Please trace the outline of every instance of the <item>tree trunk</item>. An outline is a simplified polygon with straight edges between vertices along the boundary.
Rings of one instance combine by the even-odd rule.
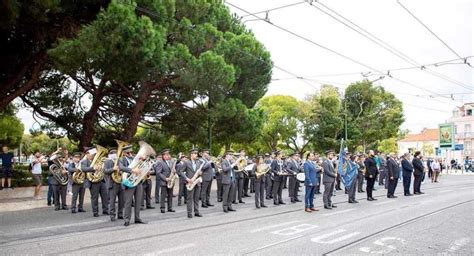
[[[149,97],[150,97],[152,90],[153,89],[149,86],[143,85],[142,90],[141,88],[140,94],[136,100],[136,103],[133,109],[129,118],[128,123],[121,138],[123,140],[129,142],[132,140],[137,130],[138,125],[141,120],[145,106]]]
[[[93,98],[92,104],[89,110],[83,117],[82,128],[82,132],[80,137],[78,146],[80,151],[84,151],[85,147],[91,146],[92,140],[95,134],[95,130],[94,126],[97,120],[98,112],[102,100],[104,95],[103,90],[100,85],[94,93]]]

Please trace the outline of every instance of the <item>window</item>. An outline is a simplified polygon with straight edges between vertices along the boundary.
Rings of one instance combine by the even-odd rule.
[[[472,109],[468,109],[467,111],[466,109],[466,115],[468,116],[472,116]]]
[[[464,127],[464,135],[466,136],[470,136],[471,134],[471,124],[465,124]]]
[[[468,152],[470,152],[472,147],[471,141],[464,141],[464,150]]]

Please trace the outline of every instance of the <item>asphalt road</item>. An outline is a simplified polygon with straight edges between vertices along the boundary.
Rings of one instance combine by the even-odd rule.
[[[73,215],[65,211],[56,212],[48,208],[0,213],[0,255],[55,255],[60,254],[71,255],[207,255],[340,255],[388,254],[409,255],[474,255],[474,175],[450,176],[444,175],[439,183],[425,183],[422,187],[424,195],[404,197],[401,182],[397,189],[398,199],[386,199],[384,188],[378,188],[375,194],[379,200],[371,202],[365,200],[365,194],[357,194],[360,204],[348,204],[346,195],[339,191],[333,199],[339,207],[330,211],[322,209],[322,198],[318,195],[316,201],[318,212],[305,213],[303,203],[275,206],[267,201],[269,208],[256,210],[252,198],[246,198],[246,204],[237,204],[235,213],[222,213],[220,204],[208,209],[201,209],[204,218],[187,219],[184,205],[176,208],[177,212],[161,214],[158,209],[142,211],[142,217],[149,224],[124,227],[122,221],[110,222],[108,217],[93,218],[88,204],[87,213]],[[215,192],[211,196],[215,201]],[[285,189],[284,196],[288,194]]]

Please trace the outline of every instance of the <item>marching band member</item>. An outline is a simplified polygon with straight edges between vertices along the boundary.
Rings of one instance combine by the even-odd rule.
[[[115,171],[118,171],[118,164],[116,167],[114,161],[115,163],[116,158],[121,156],[117,156],[117,150],[113,149],[109,151],[107,160],[104,163],[104,170],[105,178],[108,190],[109,200],[109,208],[108,206],[110,218],[112,222],[116,220],[116,218],[123,219],[124,197],[124,191],[121,184],[116,183],[111,176]],[[118,198],[118,208],[116,211],[116,202]]]
[[[55,211],[59,211],[60,209],[64,210],[68,210],[68,208],[66,202],[67,188],[67,184],[65,185],[61,184],[57,179],[53,177],[51,180],[51,184],[53,187],[53,200],[54,198]],[[61,168],[64,164],[64,158],[61,152],[53,153],[52,157],[57,157],[58,162],[61,164]],[[62,169],[62,175],[67,175],[68,173],[67,169]],[[61,200],[61,204],[60,206],[60,202]]]
[[[255,202],[256,208],[261,208],[259,207],[268,208],[265,204],[264,198],[265,186],[265,182],[266,178],[264,174],[259,177],[256,176],[256,171],[258,170],[258,166],[265,164],[262,156],[260,154],[256,159],[254,167],[252,171],[253,176],[250,176],[254,179],[255,183]]]
[[[150,170],[148,175],[147,175],[143,181],[142,187],[143,189],[143,194],[141,204],[141,210],[147,209],[155,209],[155,207],[151,205],[151,196],[152,186],[153,184],[151,178],[152,175],[156,175],[155,169],[154,166],[156,165],[153,165]]]
[[[124,209],[124,219],[125,221],[124,226],[130,226],[132,201],[135,200],[134,208],[135,224],[145,224],[147,223],[140,218],[140,203],[142,200],[143,193],[142,182],[140,182],[137,186],[130,188],[124,186],[124,202],[125,200]],[[121,157],[119,161],[119,171],[137,175],[141,174],[140,173],[140,169],[136,168],[132,169],[128,167],[133,160],[132,155],[132,146],[130,145],[123,148],[124,156]]]
[[[245,203],[242,199],[244,196],[244,190],[243,192],[244,184],[244,172],[242,171],[238,171],[240,172],[236,172],[236,186],[238,203],[245,204]],[[239,158],[237,159],[245,159],[246,154],[245,150],[241,149],[239,152]],[[234,203],[237,203],[236,197],[234,197]]]
[[[306,161],[304,164],[305,182],[304,180],[305,186],[305,211],[307,212],[318,211],[318,210],[314,208],[314,202],[313,204],[315,189],[316,185],[319,184],[319,171],[315,162],[316,158],[314,153],[311,152],[307,154]]]
[[[178,206],[181,206],[182,202],[182,198],[184,198],[184,204],[187,204],[187,191],[188,193],[186,186],[187,183],[186,178],[180,175],[179,176],[179,183],[178,202]],[[180,161],[177,165],[176,168],[177,172],[179,173],[183,170],[184,170],[186,166],[185,163],[188,160],[186,155],[180,153],[179,157]]]
[[[327,158],[323,161],[322,165],[323,171],[323,180],[324,188],[325,188],[323,196],[324,208],[327,209],[337,208],[337,206],[333,205],[331,199],[333,194],[335,183],[336,173],[333,162],[334,155],[334,151],[330,150],[329,149],[326,153]]]
[[[284,179],[282,178],[284,177],[283,172],[284,171],[283,164],[283,160],[281,159],[281,155],[280,151],[276,151],[278,152],[275,152],[275,159],[272,161],[271,166],[271,171],[273,174],[274,179],[273,180],[273,197],[274,205],[286,204],[283,201],[282,196],[282,192],[284,184],[283,183]]]
[[[216,190],[217,196],[217,200],[218,202],[222,202],[223,200],[223,190],[222,177],[222,173],[218,171],[216,166],[214,166],[215,173],[217,186],[217,192]]]
[[[299,163],[297,162],[299,157],[299,153],[294,152],[289,156],[291,157],[287,162],[286,169],[289,174],[290,174],[289,179],[289,196],[291,200],[291,204],[292,203],[300,202],[301,200],[298,199],[298,185],[299,181],[296,178],[297,173],[298,175],[299,169]]]
[[[72,197],[71,208],[71,213],[75,214],[76,212],[76,205],[77,207],[77,212],[86,212],[83,208],[84,199],[85,191],[84,183],[80,184],[78,184],[73,181],[72,188],[72,193],[73,193]],[[76,152],[74,153],[73,154],[73,161],[69,164],[68,168],[68,172],[69,172],[71,176],[80,168],[81,163],[80,163],[82,155],[80,152]],[[79,198],[79,204],[77,206],[77,200],[78,196]]]
[[[202,160],[204,161],[204,165],[202,168],[202,177],[203,181],[201,185],[201,196],[202,207],[205,208],[215,206],[210,203],[210,193],[212,184],[213,176],[213,169],[210,156],[209,151],[208,149],[204,149],[200,151],[202,155]]]
[[[272,191],[273,183],[273,173],[270,171],[265,174],[265,181],[266,185],[265,189],[266,199],[267,200],[273,199]],[[265,161],[264,159],[265,164],[271,165],[271,164],[273,160],[274,153],[273,152],[271,157],[270,154],[266,153],[265,156]]]
[[[192,184],[193,182],[192,177],[198,172],[202,163],[198,159],[198,152],[195,148],[189,151],[191,159],[185,162],[185,168],[181,169],[180,176],[186,179],[187,184]],[[203,217],[199,212],[199,199],[201,187],[200,184],[196,184],[194,188],[190,191],[187,191],[187,214],[188,218],[193,218],[192,213],[194,209],[194,216],[199,217]]]
[[[171,178],[172,171],[174,163],[171,161],[171,157],[169,149],[164,149],[161,151],[162,159],[158,160],[155,166],[155,171],[157,178],[157,182],[160,182],[161,195],[160,200],[160,207],[161,213],[165,213],[165,199],[167,202],[167,208],[168,212],[176,212],[172,207],[173,191],[173,187],[168,189],[168,182]]]
[[[236,188],[236,182],[234,169],[238,166],[234,166],[231,162],[233,151],[225,151],[224,158],[221,163],[222,172],[221,177],[222,175],[223,196],[222,200],[223,210],[225,212],[232,211],[236,211],[232,207],[232,203],[234,196]]]
[[[86,181],[86,187],[88,187],[90,191],[91,197],[91,203],[94,217],[99,217],[99,208],[98,199],[100,194],[101,199],[103,215],[108,215],[108,201],[107,190],[105,185],[105,181],[103,180],[96,182],[90,181],[87,177]],[[94,166],[90,166],[94,157],[94,153],[95,149],[91,147],[86,153],[86,159],[81,162],[81,170],[86,173],[91,172],[95,172]]]

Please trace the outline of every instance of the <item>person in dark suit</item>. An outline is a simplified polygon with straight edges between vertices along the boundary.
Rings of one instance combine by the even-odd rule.
[[[365,156],[364,154],[360,154],[359,156],[359,160],[357,161],[358,169],[357,181],[358,185],[358,192],[361,193],[366,192],[363,190],[363,186],[365,175],[365,166],[364,164],[365,160]]]
[[[106,182],[108,188],[109,202],[109,207],[108,207],[110,218],[112,222],[116,220],[116,218],[123,219],[124,197],[124,191],[121,184],[117,183],[112,179],[112,175],[117,168],[118,171],[118,163],[116,167],[114,161],[121,156],[117,156],[117,150],[113,149],[109,151],[108,158],[104,164],[104,171]],[[118,206],[116,209],[116,203],[118,200]]]
[[[66,202],[67,188],[67,184],[65,185],[62,184],[53,176],[52,180],[51,178],[51,183],[53,187],[53,192],[54,196],[53,196],[55,208],[56,211],[59,211],[60,209],[64,210],[68,210],[68,208]],[[52,156],[52,157],[56,157],[58,162],[62,165],[57,168],[61,168],[63,164],[64,159],[62,153],[57,153]],[[63,169],[61,169],[62,173],[62,175],[68,175],[68,174],[67,170]]]
[[[226,151],[223,158],[221,162],[221,166],[222,170],[221,174],[222,178],[223,194],[222,202],[223,210],[226,214],[230,211],[237,211],[232,207],[232,203],[234,196],[236,188],[236,179],[235,170],[237,167],[231,162],[233,151]]]
[[[183,176],[179,175],[179,180],[178,199],[178,206],[182,206],[182,200],[184,200],[184,204],[187,204],[187,192],[186,184],[187,184],[186,180]],[[186,155],[182,153],[179,153],[178,157],[180,160],[178,164],[177,162],[176,169],[178,174],[186,168],[185,162],[188,160]]]
[[[407,153],[405,153],[402,157],[401,166],[402,164],[402,174],[403,178],[404,194],[406,196],[411,196],[410,189],[411,178],[413,171],[413,167],[410,161],[410,155]]]
[[[236,172],[236,196],[234,196],[234,200],[233,203],[237,203],[245,204],[245,202],[241,199],[244,198],[244,172],[240,170],[241,171]],[[245,159],[245,161],[247,161],[246,154],[245,150],[241,149],[239,152],[239,156],[238,159]]]
[[[92,183],[87,177],[84,185],[89,188],[91,196],[91,202],[93,214],[94,217],[99,217],[99,206],[98,202],[99,196],[101,197],[102,207],[102,211],[104,215],[108,215],[108,203],[107,192],[103,191],[103,187],[106,191],[105,184],[105,180],[103,184],[102,181]],[[91,148],[86,151],[86,159],[81,161],[81,170],[87,174],[89,172],[95,172],[94,166],[90,166],[94,157],[95,148]]]
[[[142,181],[136,186],[131,188],[123,186],[124,192],[124,226],[130,226],[131,215],[132,203],[134,200],[134,216],[136,224],[145,224],[147,223],[140,218],[140,203],[143,199],[143,192]],[[118,164],[120,172],[124,173],[139,175],[141,170],[137,168],[129,168],[130,164],[133,162],[132,151],[132,146],[130,145],[123,148],[124,156],[121,157]]]
[[[414,193],[415,195],[424,194],[421,190],[421,186],[422,180],[424,176],[424,168],[422,160],[422,156],[420,151],[416,151],[414,155],[414,158],[412,163],[414,170],[413,169],[414,181]]]
[[[305,175],[305,182],[304,180],[305,188],[305,211],[308,212],[319,211],[314,208],[314,195],[316,186],[319,182],[320,175],[315,162],[316,158],[314,152],[309,152],[306,157],[306,161],[303,166]]]
[[[161,213],[165,213],[165,201],[167,201],[167,208],[168,212],[176,212],[172,207],[173,192],[173,188],[168,188],[168,182],[171,178],[172,170],[175,163],[171,159],[171,157],[169,149],[164,149],[161,151],[162,159],[157,161],[155,167],[154,167],[157,178],[157,182],[160,182],[161,195],[160,200],[160,207]]]
[[[210,195],[213,178],[214,174],[213,163],[211,162],[211,158],[209,153],[209,149],[205,149],[201,150],[202,157],[201,159],[204,163],[202,170],[203,173],[202,176],[203,181],[201,185],[201,203],[202,203],[201,207],[206,208],[211,207],[215,206],[214,205],[210,203]]]
[[[71,209],[71,213],[75,214],[77,208],[77,212],[86,212],[83,208],[85,189],[84,184],[78,184],[73,182],[72,187],[72,191],[73,195],[72,196]],[[75,171],[76,172],[79,167],[80,169],[80,163],[82,155],[80,152],[77,152],[73,153],[73,161],[69,164],[68,169],[68,173],[69,171],[71,178]],[[77,206],[77,200],[79,196],[79,203]]]
[[[302,201],[298,199],[298,186],[297,186],[299,181],[296,178],[296,176],[299,172],[299,165],[298,161],[299,157],[299,153],[294,152],[290,155],[290,159],[287,161],[286,170],[289,174],[289,196],[292,204],[293,203],[300,202]]]
[[[366,191],[367,193],[367,200],[369,201],[373,201],[378,199],[372,197],[374,196],[372,194],[378,171],[375,159],[375,155],[373,150],[369,150],[368,155],[364,163],[366,170],[365,177],[367,181]]]
[[[266,200],[274,199],[273,198],[272,192],[273,182],[273,173],[270,171],[265,174],[265,196]],[[273,158],[269,155],[271,154],[266,153],[265,155],[265,159],[264,160],[265,164],[271,165]],[[273,156],[273,153],[272,154]]]
[[[400,170],[399,166],[395,159],[396,156],[395,153],[391,152],[387,160],[387,176],[388,184],[387,197],[390,198],[396,198],[398,197],[394,195],[398,182]]]
[[[257,169],[258,170],[259,166],[263,166],[263,164],[265,164],[262,154],[256,157],[256,158],[254,167],[251,173],[249,173],[251,178],[252,177],[255,181],[255,204],[257,209],[262,207],[264,208],[268,207],[265,204],[264,199],[265,187],[266,178],[265,180],[265,175],[261,175],[261,176],[257,178],[256,173]]]
[[[202,175],[202,171],[200,169],[201,165],[203,164],[201,160],[198,159],[198,149],[192,149],[189,151],[190,155],[189,160],[184,162],[185,167],[180,171],[179,175],[186,179],[187,184],[191,184],[193,183],[192,179],[196,172],[201,172],[196,175]],[[193,216],[192,214],[194,209],[194,216],[198,217],[202,217],[199,211],[199,198],[201,191],[201,184],[196,184],[192,190],[187,192],[187,214],[188,218],[192,218]]]
[[[326,158],[323,162],[322,164],[323,172],[323,184],[325,189],[324,190],[323,196],[324,208],[326,209],[330,209],[335,208],[338,206],[332,204],[331,197],[332,197],[335,185],[336,173],[333,163],[334,153],[335,152],[331,150],[327,150],[329,151],[326,151]]]
[[[282,192],[284,184],[283,185],[284,179],[283,180],[284,174],[283,160],[281,158],[281,154],[278,150],[276,153],[275,151],[275,159],[272,161],[271,166],[271,171],[273,175],[273,186],[272,190],[274,205],[276,205],[285,204],[282,198]]]

